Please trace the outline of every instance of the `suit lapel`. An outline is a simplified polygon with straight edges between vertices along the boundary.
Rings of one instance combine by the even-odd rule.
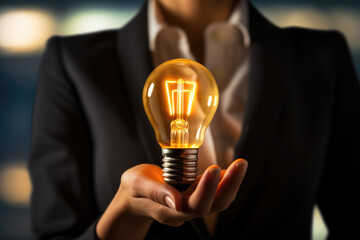
[[[266,157],[264,157],[268,147],[276,133],[277,125],[280,114],[282,103],[282,82],[284,79],[284,74],[283,69],[279,69],[282,65],[281,52],[277,47],[280,42],[276,43],[276,38],[281,38],[279,29],[267,22],[253,6],[250,6],[250,28],[252,40],[250,66],[250,74],[249,95],[244,118],[243,133],[235,149],[236,157],[241,157],[247,159],[249,166],[246,178],[245,183],[249,187],[254,184],[258,178],[262,168],[265,165]]]
[[[147,5],[145,2],[135,17],[125,26],[118,32],[117,39],[117,48],[121,73],[121,77],[127,91],[133,113],[134,118],[142,144],[142,146],[145,150],[148,158],[150,162],[157,165],[161,165],[161,154],[160,147],[157,143],[153,129],[147,117],[143,107],[142,98],[142,92],[146,79],[153,69],[151,58],[151,54],[148,47],[147,20]]]
[[[249,3],[250,17],[251,53],[249,96],[244,117],[243,132],[235,149],[235,158],[245,158],[249,164],[247,173],[238,194],[236,199],[229,209],[219,215],[217,236],[224,235],[227,227],[231,227],[235,219],[244,209],[247,202],[254,193],[253,189],[258,182],[269,158],[267,153],[271,144],[275,139],[279,125],[282,108],[284,101],[284,94],[283,83],[290,75],[290,69],[285,69],[283,65],[290,66],[290,53],[286,49],[289,44],[284,34],[276,27],[269,22]]]

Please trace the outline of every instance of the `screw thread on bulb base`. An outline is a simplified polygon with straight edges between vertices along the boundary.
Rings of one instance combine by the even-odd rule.
[[[164,181],[169,184],[173,186],[180,191],[184,191],[195,181],[197,174],[198,149],[193,148],[187,149],[176,148],[172,149],[162,148],[163,164],[163,173]]]

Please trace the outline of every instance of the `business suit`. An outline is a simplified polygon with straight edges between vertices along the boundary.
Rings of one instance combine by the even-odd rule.
[[[280,239],[310,239],[312,208],[318,202],[330,230],[330,239],[338,239],[347,234],[353,234],[360,220],[349,222],[349,217],[360,215],[360,182],[357,173],[360,169],[360,154],[358,137],[360,133],[360,89],[346,44],[341,34],[330,31],[314,31],[295,28],[281,29],[271,24],[250,5],[251,65],[249,95],[241,137],[235,149],[235,156],[245,158],[249,163],[247,174],[236,199],[229,209],[219,214],[215,238],[225,239],[235,236],[241,239],[260,239],[266,237]],[[148,47],[146,3],[135,18],[122,29],[69,37],[54,37],[48,43],[41,67],[34,111],[32,142],[29,169],[33,183],[32,208],[33,229],[39,238],[54,238],[58,237],[84,239],[95,238],[94,229],[96,220],[106,208],[118,189],[122,173],[133,166],[143,163],[161,164],[161,152],[142,106],[141,95],[144,83],[153,68]],[[173,239],[208,239],[209,235],[202,219],[195,219],[178,228],[166,226],[155,222],[148,232],[147,239],[169,239],[170,234]]]

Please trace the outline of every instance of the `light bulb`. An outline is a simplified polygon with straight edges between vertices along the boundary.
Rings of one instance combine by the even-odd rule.
[[[163,165],[163,176],[165,181],[180,190],[184,190],[195,181],[197,174],[197,169],[198,149],[203,143],[206,130],[212,119],[217,109],[219,98],[218,88],[215,80],[210,71],[200,64],[194,61],[186,59],[175,59],[163,63],[153,70],[146,82],[143,91],[143,102],[145,110],[155,132],[156,137],[158,144],[162,147]]]

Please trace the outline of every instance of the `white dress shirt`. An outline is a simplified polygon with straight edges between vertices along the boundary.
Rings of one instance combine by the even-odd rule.
[[[248,28],[248,4],[247,0],[243,0],[237,2],[228,21],[212,23],[206,27],[204,39],[204,64],[212,73],[218,85],[220,97],[217,111],[210,126],[206,132],[204,142],[199,151],[199,173],[202,173],[209,165],[216,164],[225,169],[234,159],[234,147],[240,137],[247,96],[249,72],[249,61],[250,39]],[[162,16],[161,11],[157,5],[156,0],[150,0],[148,7],[148,24],[149,46],[152,54],[154,66],[157,66],[168,60],[176,58],[185,58],[197,61],[191,51],[185,31],[178,27],[167,25]]]
[[[218,165],[222,168],[227,168],[234,159],[234,148],[241,135],[243,118],[245,110],[248,89],[249,73],[249,67],[250,37],[248,29],[248,4],[247,0],[239,0],[232,11],[228,21],[211,23],[206,28],[204,34],[204,64],[210,71],[213,75],[218,85],[220,97],[217,111],[205,135],[204,143],[199,149],[198,173],[203,173],[207,167],[214,164]],[[148,25],[149,47],[152,53],[153,63],[155,67],[168,60],[176,58],[183,58],[196,60],[190,49],[189,43],[185,31],[178,27],[167,25],[162,16],[161,11],[157,5],[156,0],[150,0],[148,7]],[[216,224],[217,214],[213,214],[203,218],[209,230],[210,234],[214,234]]]

